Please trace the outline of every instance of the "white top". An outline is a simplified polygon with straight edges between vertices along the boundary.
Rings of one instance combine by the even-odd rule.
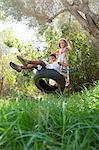
[[[45,68],[49,69],[53,69],[59,72],[60,72],[60,66],[57,61],[54,62],[50,64],[48,62],[44,61],[46,65]],[[37,70],[41,70],[43,68],[41,67],[43,66],[39,65],[38,64],[37,69],[34,69],[33,71],[35,74]]]
[[[56,60],[55,62],[54,62],[50,64],[46,62],[45,61],[46,65],[46,68],[49,69],[53,69],[59,72],[60,70],[60,66]]]

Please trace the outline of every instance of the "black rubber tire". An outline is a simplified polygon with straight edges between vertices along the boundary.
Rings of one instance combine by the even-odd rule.
[[[64,76],[60,74],[60,73],[53,69],[48,69],[44,68],[42,69],[37,71],[33,78],[34,83],[38,89],[39,89],[44,92],[51,92],[56,91],[63,92],[65,87],[65,80]],[[44,77],[46,79],[47,78],[55,80],[57,84],[57,88],[56,86],[52,86],[44,81]]]

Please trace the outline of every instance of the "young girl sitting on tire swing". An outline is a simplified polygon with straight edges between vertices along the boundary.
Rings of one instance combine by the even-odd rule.
[[[18,60],[24,65],[18,65],[12,62],[10,62],[10,66],[18,72],[20,72],[25,69],[31,69],[31,70],[35,68],[41,69],[42,66],[43,68],[46,67],[48,69],[54,69],[62,74],[66,79],[66,86],[70,85],[69,84],[69,75],[68,66],[69,68],[68,61],[68,45],[66,40],[62,38],[62,40],[61,38],[59,42],[59,46],[61,49],[57,51],[56,51],[52,54],[49,56],[49,60],[50,64],[46,62],[41,60],[35,61],[28,60],[26,59],[21,58],[23,57],[17,56]],[[57,60],[56,56],[57,54],[58,58]]]

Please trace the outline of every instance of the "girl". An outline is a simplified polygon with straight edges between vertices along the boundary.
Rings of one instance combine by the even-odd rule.
[[[58,62],[60,65],[60,73],[63,74],[66,79],[66,86],[70,85],[69,84],[69,69],[68,58],[69,50],[69,46],[66,40],[67,39],[61,38],[59,41],[59,46],[60,50],[55,51],[54,54],[56,54],[58,57]]]

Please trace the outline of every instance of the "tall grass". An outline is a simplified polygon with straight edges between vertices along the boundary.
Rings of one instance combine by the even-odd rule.
[[[98,103],[99,97],[99,85],[96,83],[95,87],[90,90],[86,89],[80,93],[73,94],[69,98],[64,95],[55,95],[51,94],[47,95],[48,94],[40,95],[35,98],[35,97],[30,100],[23,95],[12,98],[8,98],[6,99],[1,97],[0,100],[0,150],[56,150],[99,150],[99,101]]]

